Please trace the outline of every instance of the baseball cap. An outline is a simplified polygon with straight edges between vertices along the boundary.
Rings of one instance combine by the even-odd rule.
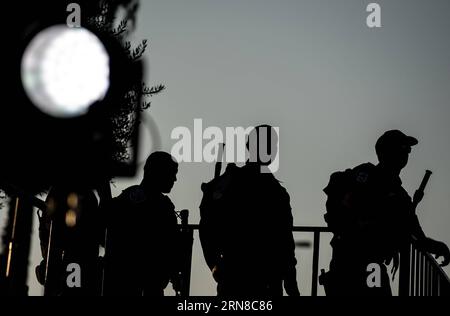
[[[418,140],[414,137],[405,135],[404,133],[398,130],[389,130],[384,133],[377,141],[375,147],[377,154],[390,150],[406,146],[410,147],[418,144]]]

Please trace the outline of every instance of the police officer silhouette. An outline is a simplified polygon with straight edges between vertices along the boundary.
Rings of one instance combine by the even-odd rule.
[[[141,184],[130,187],[122,192],[122,194],[113,200],[112,213],[108,224],[107,263],[107,295],[162,296],[164,290],[170,281],[176,282],[178,262],[177,258],[179,239],[179,230],[174,205],[166,194],[170,192],[177,178],[178,164],[171,155],[165,152],[154,152],[148,157],[144,169],[144,176]]]
[[[257,127],[249,134],[247,146],[249,150],[248,162],[240,168],[232,164],[228,165],[226,172],[218,178],[202,186],[204,196],[201,205],[200,237],[205,258],[214,278],[218,284],[218,296],[252,296],[267,297],[283,295],[283,285],[288,295],[299,295],[296,277],[296,269],[295,246],[292,233],[293,220],[289,195],[285,189],[270,171],[268,167],[277,155],[278,134],[271,126],[263,125]]]
[[[366,163],[345,171],[332,174],[328,185],[324,190],[328,197],[326,205],[327,209],[325,219],[334,234],[331,244],[333,248],[333,254],[326,286],[327,295],[378,296],[388,296],[392,295],[387,267],[389,263],[393,262],[393,271],[394,275],[398,266],[400,249],[410,242],[412,238],[416,239],[418,247],[423,250],[444,258],[443,264],[447,265],[450,260],[450,253],[448,247],[443,243],[427,237],[423,231],[415,212],[415,207],[423,197],[423,194],[416,194],[412,200],[402,185],[400,174],[403,168],[407,165],[412,146],[418,145],[417,139],[406,135],[398,130],[391,130],[386,132],[377,140],[375,148],[379,163],[375,165]],[[371,272],[369,265],[375,264],[380,268],[380,286],[369,286],[367,279]]]

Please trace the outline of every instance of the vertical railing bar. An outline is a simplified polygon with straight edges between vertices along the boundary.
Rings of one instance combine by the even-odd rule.
[[[422,286],[423,278],[422,271],[423,273],[422,257],[422,253],[420,250],[419,257],[419,268],[418,272],[419,276],[418,293],[418,296],[422,296]]]
[[[427,284],[428,280],[427,275],[427,262],[425,254],[424,253],[423,260],[423,293],[424,291],[423,296],[427,296]]]
[[[426,284],[427,280],[426,275],[426,271],[427,265],[425,253],[422,253],[423,267],[423,290],[422,288],[423,293],[422,296],[426,296]]]
[[[441,296],[440,285],[440,275],[438,272],[437,279],[437,296]]]
[[[431,273],[432,287],[431,292],[431,296],[436,296],[435,285],[436,287],[436,282],[435,277],[436,275],[434,267],[432,267]]]
[[[318,274],[319,256],[320,236],[320,231],[314,231],[313,250],[313,264],[312,279],[311,296],[317,296],[318,278]]]
[[[435,269],[433,269],[433,296],[437,296],[438,295],[437,290],[438,283],[437,279],[438,275],[438,271]]]
[[[424,258],[424,254],[425,253],[421,252],[421,268],[420,275],[421,273],[420,290],[420,296],[424,296],[424,284],[425,280],[424,271],[424,267],[425,263]]]
[[[430,291],[429,296],[433,296],[433,273],[434,275],[433,270],[434,270],[432,265],[430,263]]]
[[[436,271],[435,276],[435,296],[439,296],[439,275],[438,271]]]
[[[410,252],[411,256],[410,261],[411,268],[410,275],[410,296],[414,296],[414,292],[415,268],[415,249],[411,243],[410,248]]]
[[[425,296],[428,296],[428,289],[429,283],[428,285],[429,281],[428,274],[429,263],[426,257],[425,258],[425,286],[424,290]]]
[[[449,283],[445,282],[445,281],[444,277],[441,278],[443,278],[441,283],[442,291],[442,296],[448,296],[450,294],[449,291]]]
[[[437,283],[437,293],[438,291],[437,295],[440,296],[441,296],[440,286],[440,282],[441,278],[442,277],[438,276]]]
[[[420,254],[421,254],[419,250],[417,248],[416,251],[416,273],[415,292],[415,296],[420,296]]]
[[[432,288],[432,266],[430,261],[429,260],[428,258],[429,265],[429,269],[428,267],[429,273],[428,272],[429,278],[429,296],[432,296],[431,292]]]
[[[447,281],[446,283],[444,278],[443,280],[443,296],[449,296],[450,294],[450,285]]]
[[[431,280],[432,282],[431,275],[431,261],[430,263],[429,258],[427,258],[428,266],[428,274],[427,272],[428,276],[428,296],[431,296],[431,287],[432,285]]]
[[[410,287],[409,283],[410,279],[410,247],[408,244],[408,247],[402,247],[400,254],[400,265],[399,286],[399,296],[408,296],[410,295],[409,291]]]
[[[429,286],[429,291],[428,296],[432,296],[432,285],[433,287],[432,278],[432,269],[433,271],[432,263],[428,257],[427,259],[429,263],[428,271],[429,283],[428,282]]]
[[[432,265],[430,265],[430,296],[434,296],[433,291],[434,293],[434,284],[433,280],[434,274],[434,270]]]

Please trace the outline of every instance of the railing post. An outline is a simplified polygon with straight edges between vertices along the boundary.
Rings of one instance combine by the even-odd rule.
[[[435,296],[437,295],[436,290],[436,275],[437,275],[436,271],[433,266],[431,272],[431,279],[432,285],[431,292],[431,296]]]
[[[0,254],[0,294],[4,294],[14,296],[28,296],[28,291],[27,280],[30,249],[33,214],[33,206],[25,199],[19,199],[19,197],[11,197],[9,209],[8,223],[3,238],[6,246],[3,254]]]
[[[411,246],[411,264],[410,283],[410,296],[414,296],[415,294],[415,288],[416,270],[416,260],[417,252],[414,246],[412,244]]]
[[[410,267],[411,261],[410,263],[411,255],[411,247],[409,244],[406,246],[404,246],[400,253],[400,264],[399,287],[399,296],[409,296],[410,282],[410,271],[411,273]]]
[[[427,261],[427,272],[426,276],[427,280],[427,287],[426,296],[431,296],[430,292],[431,288],[431,265],[428,259]]]
[[[420,289],[420,296],[425,296],[425,283],[426,279],[425,274],[425,270],[426,264],[425,259],[425,255],[422,251],[421,260],[420,258],[421,264],[421,268],[422,268],[420,272],[421,276]]]
[[[416,249],[416,255],[415,262],[416,260],[415,269],[415,296],[420,296],[420,287],[421,277],[420,273],[421,269],[421,264],[420,257],[421,259],[421,254],[420,250]]]
[[[191,272],[192,258],[193,236],[193,230],[188,224],[189,210],[183,210],[180,212],[181,222],[181,231],[182,255],[183,253],[182,260],[183,264],[181,273],[180,296],[186,297],[190,295],[190,284]]]
[[[320,237],[320,231],[314,231],[313,250],[313,262],[312,281],[311,296],[317,296],[318,278],[318,273],[319,257]]]

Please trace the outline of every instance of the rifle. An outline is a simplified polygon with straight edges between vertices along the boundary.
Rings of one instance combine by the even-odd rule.
[[[224,150],[225,145],[224,143],[220,143],[218,149],[218,155],[217,160],[215,166],[214,177],[215,179],[219,177],[221,172],[222,167],[222,163]]]
[[[415,191],[413,199],[413,210],[415,214],[418,205],[421,201],[424,195],[424,191],[432,174],[432,171],[428,170],[426,170],[425,174],[418,189]]]

